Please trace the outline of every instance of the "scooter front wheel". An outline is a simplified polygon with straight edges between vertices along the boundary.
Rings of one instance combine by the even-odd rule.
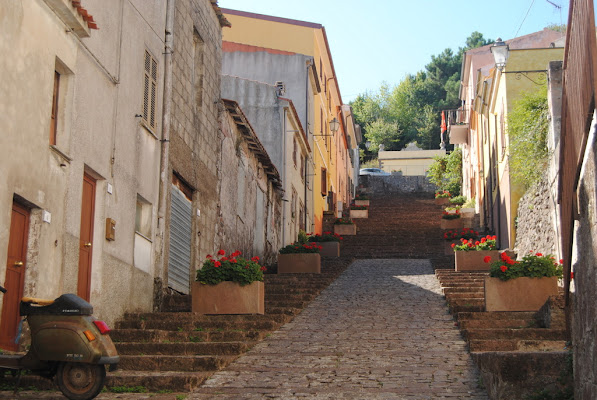
[[[62,393],[70,400],[89,400],[96,397],[103,387],[106,375],[106,371],[104,365],[91,364],[85,363],[64,362],[59,365],[56,376],[58,386]]]

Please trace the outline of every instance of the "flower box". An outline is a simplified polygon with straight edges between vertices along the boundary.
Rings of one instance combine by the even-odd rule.
[[[355,210],[351,209],[350,212],[350,218],[368,218],[368,211],[367,209],[363,210]]]
[[[321,273],[321,257],[319,253],[290,253],[286,254],[278,254],[278,273],[314,273],[318,274]]]
[[[354,200],[354,204],[358,206],[369,206],[370,204],[370,200]]]
[[[340,255],[340,242],[336,241],[330,241],[326,242],[318,242],[316,243],[322,247],[322,248],[319,252],[320,256],[331,257],[339,257]]]
[[[336,233],[343,236],[352,235],[356,235],[357,233],[357,226],[354,224],[334,224],[334,233]]]
[[[203,284],[193,280],[191,289],[192,299],[192,311],[196,313],[205,314],[264,314],[264,283],[259,281],[253,282],[247,285],[242,286],[235,282],[226,281],[213,285]]]
[[[438,197],[436,198],[435,199],[435,204],[440,205],[450,204],[450,198],[448,197]]]
[[[537,278],[521,277],[503,281],[499,278],[485,277],[485,305],[486,311],[537,311],[543,306],[550,296],[554,296],[558,294],[558,276]]]
[[[442,230],[455,229],[462,229],[464,225],[463,224],[462,218],[451,219],[451,220],[441,218],[441,228]]]
[[[470,208],[466,207],[468,208],[461,208],[460,211],[462,217],[467,218],[473,218],[475,214],[475,208]]]
[[[478,250],[464,251],[458,250],[460,251],[454,251],[455,257],[455,267],[456,271],[489,271],[491,262],[499,260],[500,252],[497,250]],[[483,259],[488,256],[491,257],[491,261],[487,263]]]

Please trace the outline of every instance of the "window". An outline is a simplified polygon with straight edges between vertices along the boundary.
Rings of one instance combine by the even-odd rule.
[[[157,92],[157,62],[149,52],[145,50],[144,69],[144,93],[142,111],[142,115],[143,121],[148,127],[152,129],[156,128],[157,123],[156,114]]]
[[[193,73],[192,75],[195,100],[195,111],[198,112],[202,106],[204,79],[204,42],[196,30],[195,31],[193,37]]]
[[[59,72],[55,71],[54,77],[54,81],[52,103],[51,114],[50,131],[50,135],[49,139],[50,145],[56,145],[57,143],[58,114],[59,96],[60,78],[61,76]]]
[[[291,208],[291,218],[294,219],[296,218],[297,204],[297,193],[293,186],[292,188]]]
[[[323,134],[323,125],[324,123],[323,110],[324,109],[320,108],[320,133]]]
[[[151,204],[138,194],[137,196],[136,210],[135,227],[135,231],[147,238],[151,238],[151,220],[152,208]]]
[[[299,204],[299,229],[305,231],[305,219],[304,206],[302,201],[300,201]]]
[[[297,167],[297,143],[296,138],[293,138],[293,154],[292,156],[295,168]]]
[[[327,194],[327,171],[325,168],[321,168],[321,192],[322,196],[326,196]]]
[[[327,94],[327,77],[325,73],[324,76],[324,94]]]
[[[321,81],[322,78],[322,60],[320,57],[319,64],[319,75]]]
[[[304,156],[303,158],[302,154],[300,158],[301,162],[300,167],[301,180],[305,181],[304,180],[305,172],[305,167],[306,161]]]

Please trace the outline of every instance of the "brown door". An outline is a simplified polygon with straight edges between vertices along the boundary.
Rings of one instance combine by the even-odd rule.
[[[92,265],[92,253],[93,233],[94,211],[96,181],[90,175],[84,174],[81,215],[79,259],[77,295],[87,301],[90,300],[91,275]]]
[[[0,324],[0,347],[7,350],[17,350],[17,345],[15,339],[20,318],[19,315],[19,302],[23,295],[26,263],[27,243],[29,228],[29,219],[30,213],[28,209],[16,203],[13,203],[12,210],[6,272],[4,283],[7,292],[3,295],[2,318]]]

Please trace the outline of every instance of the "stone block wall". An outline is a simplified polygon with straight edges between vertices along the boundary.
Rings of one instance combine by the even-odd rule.
[[[359,176],[359,187],[368,193],[381,195],[388,194],[401,194],[406,193],[419,194],[424,193],[432,196],[436,190],[436,186],[428,181],[426,177],[422,176],[405,176],[393,174],[389,176],[373,176],[367,175],[363,176]]]

